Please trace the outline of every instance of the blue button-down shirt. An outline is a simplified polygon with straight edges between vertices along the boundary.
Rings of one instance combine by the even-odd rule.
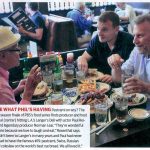
[[[85,30],[89,30],[92,24],[92,20],[88,20],[84,17],[83,16],[81,11],[75,9],[73,10],[69,12],[68,11],[67,17],[72,19],[74,21],[76,29],[77,35],[79,37],[81,37],[84,33]]]
[[[142,80],[146,82],[149,82],[150,84],[150,58],[149,58],[146,56],[142,54],[140,54],[136,46],[133,51],[132,51],[130,56],[128,60],[122,65],[122,70],[129,72],[137,76]]]

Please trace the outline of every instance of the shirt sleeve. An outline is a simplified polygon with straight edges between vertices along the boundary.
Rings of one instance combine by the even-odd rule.
[[[134,74],[134,65],[137,53],[137,51],[135,48],[131,53],[128,60],[126,60],[126,62],[122,64],[121,69],[125,72],[127,72],[131,74]]]
[[[44,20],[39,16],[38,16],[35,21],[37,25],[37,28],[43,28],[45,24]]]
[[[99,36],[95,36],[90,42],[88,47],[86,51],[87,51],[87,53],[93,57],[96,55],[96,41],[98,37]]]
[[[88,20],[81,15],[79,15],[78,18],[79,25],[82,30],[86,30],[90,28],[92,24],[92,20]]]
[[[18,104],[16,100],[15,99],[15,98],[13,94],[10,90],[5,89],[4,91],[4,89],[0,89],[0,104],[4,105],[3,104],[9,105],[14,104]],[[6,90],[7,90],[7,91],[6,92]]]

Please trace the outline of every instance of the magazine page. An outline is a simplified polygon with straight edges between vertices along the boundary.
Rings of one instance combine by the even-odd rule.
[[[70,0],[28,1],[19,1],[0,1],[0,17],[12,26],[23,26],[15,34],[10,26],[4,26],[0,25],[0,150],[36,150],[40,149],[44,150],[53,149],[57,150],[61,149],[113,149],[150,148],[150,142],[150,70],[150,0],[142,2],[138,1],[130,1],[76,0],[74,1]],[[75,37],[79,47],[67,50],[63,49],[57,49],[58,43],[66,46],[70,41],[71,38],[69,33],[72,29],[76,32]],[[40,48],[41,43],[47,45],[56,44],[48,50]],[[35,43],[24,40],[22,38],[34,39]],[[39,26],[35,32],[36,22]],[[59,32],[62,38],[56,37]],[[64,43],[64,39],[68,39],[68,43]],[[70,19],[65,22],[65,17]],[[58,18],[62,17],[61,22]],[[42,41],[43,35],[46,35]],[[33,52],[36,54],[34,58]],[[21,39],[24,42],[20,43]]]

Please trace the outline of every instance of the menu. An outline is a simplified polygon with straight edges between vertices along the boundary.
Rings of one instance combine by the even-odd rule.
[[[17,26],[21,26],[26,30],[31,32],[35,32],[36,25],[34,23],[24,11],[21,7],[19,8],[13,12],[13,13],[8,16],[8,19],[12,22]]]

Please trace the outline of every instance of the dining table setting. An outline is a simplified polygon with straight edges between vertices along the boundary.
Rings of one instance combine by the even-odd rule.
[[[105,83],[100,80],[104,73],[100,72],[95,68],[89,68],[86,74],[78,69],[65,66],[61,66],[61,74],[60,72],[55,75],[53,74],[51,85],[45,82],[46,81],[41,81],[36,88],[31,101],[32,104],[41,105],[90,105],[90,142],[91,147],[116,146],[114,145],[120,146],[119,142],[123,140],[128,143],[128,137],[133,137],[144,131],[147,131],[150,127],[149,125],[150,121],[149,117],[150,115],[149,111],[150,107],[148,99],[146,95],[139,93],[135,93],[127,96],[123,93],[123,89],[122,85],[116,88],[115,84],[111,84]],[[123,143],[122,146],[128,146]]]

